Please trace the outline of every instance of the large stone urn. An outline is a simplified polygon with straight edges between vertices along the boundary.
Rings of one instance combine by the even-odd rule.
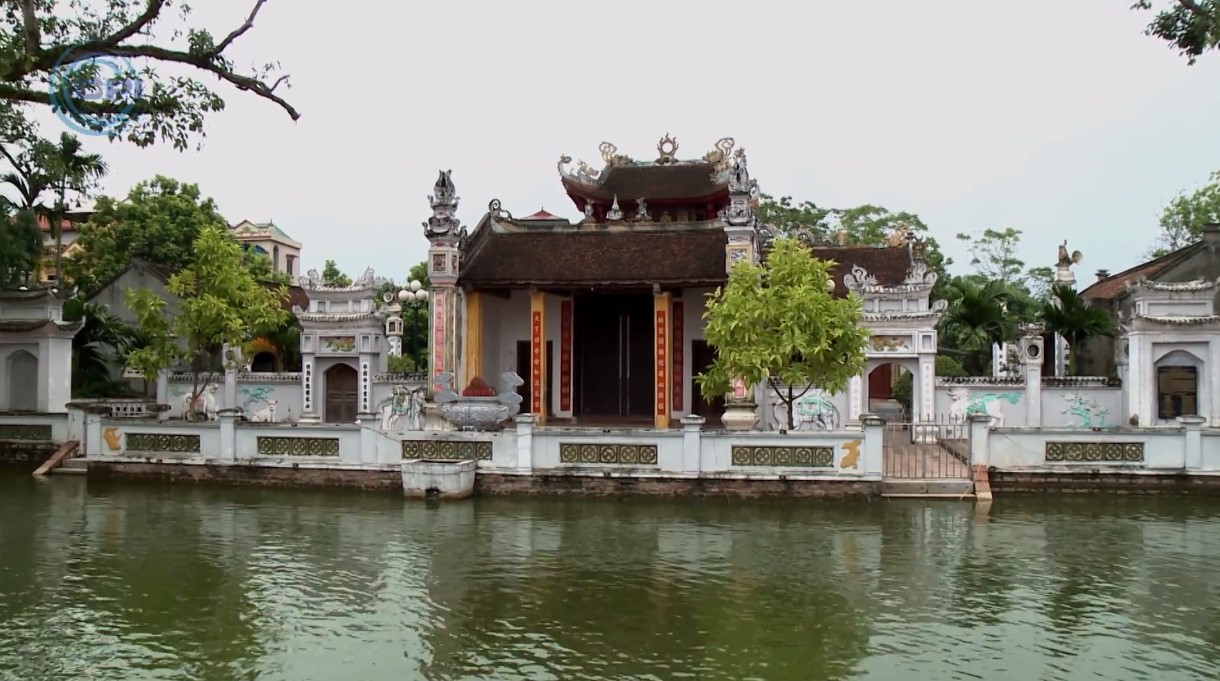
[[[499,394],[492,396],[463,396],[454,391],[451,386],[454,378],[451,373],[444,373],[438,377],[438,381],[445,389],[437,393],[434,400],[442,417],[460,430],[475,431],[490,431],[501,430],[506,422],[519,412],[522,398],[516,391],[516,387],[523,384],[523,380],[514,372],[509,372],[502,375],[502,389]]]
[[[747,431],[756,429],[758,421],[757,406],[754,402],[746,400],[728,400],[721,420],[727,431]]]

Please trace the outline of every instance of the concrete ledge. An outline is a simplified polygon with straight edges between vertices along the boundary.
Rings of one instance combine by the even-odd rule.
[[[852,479],[781,480],[777,478],[761,479],[662,476],[644,477],[610,477],[572,474],[565,472],[537,472],[532,475],[508,475],[480,471],[475,480],[476,493],[492,495],[557,495],[572,494],[592,496],[633,495],[754,498],[761,497],[828,498],[880,498],[882,489],[882,482]]]
[[[1137,471],[1095,470],[1038,471],[1004,470],[992,469],[989,473],[991,489],[995,494],[1056,492],[1063,493],[1105,492],[1131,494],[1197,494],[1220,495],[1220,473],[1186,473],[1179,470],[1143,470]]]
[[[224,464],[210,463],[161,463],[101,461],[93,459],[88,462],[88,474],[91,479],[108,480],[140,480],[166,483],[219,484],[295,488],[350,488],[392,492],[402,495],[402,480],[401,471],[398,466],[381,469],[361,468],[332,468]]]

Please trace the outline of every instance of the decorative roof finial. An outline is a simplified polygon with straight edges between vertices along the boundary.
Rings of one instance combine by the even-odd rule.
[[[637,204],[636,215],[636,219],[640,221],[650,221],[651,219],[647,207],[646,202],[644,198],[640,198]]]
[[[617,195],[615,195],[611,207],[606,215],[608,221],[619,221],[623,219],[624,215],[617,200]]]
[[[667,165],[676,162],[676,153],[679,147],[677,140],[666,133],[664,137],[658,142],[657,148],[659,156],[656,162],[659,165]]]
[[[451,179],[451,170],[444,170],[438,172],[438,178],[434,186],[434,193],[428,196],[429,202],[433,211],[433,216],[423,223],[426,236],[430,238],[454,234],[458,234],[461,228],[460,222],[455,215],[459,200],[455,192],[455,187]]]

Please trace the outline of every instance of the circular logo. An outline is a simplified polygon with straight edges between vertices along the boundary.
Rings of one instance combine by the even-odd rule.
[[[112,136],[121,131],[131,119],[131,111],[143,94],[143,83],[128,60],[122,57],[97,53],[81,53],[70,50],[62,55],[51,71],[49,81],[50,103],[57,116],[65,125],[82,134]]]

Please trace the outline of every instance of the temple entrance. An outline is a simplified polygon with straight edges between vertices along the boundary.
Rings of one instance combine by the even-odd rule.
[[[337,364],[324,371],[325,406],[324,415],[324,421],[328,423],[353,423],[357,420],[358,402],[358,375],[354,368],[346,364]]]
[[[654,405],[653,347],[654,329],[652,316],[653,300],[651,295],[606,295],[592,294],[577,297],[574,303],[573,325],[575,356],[577,364],[575,413],[580,416],[634,417],[651,417]]]

